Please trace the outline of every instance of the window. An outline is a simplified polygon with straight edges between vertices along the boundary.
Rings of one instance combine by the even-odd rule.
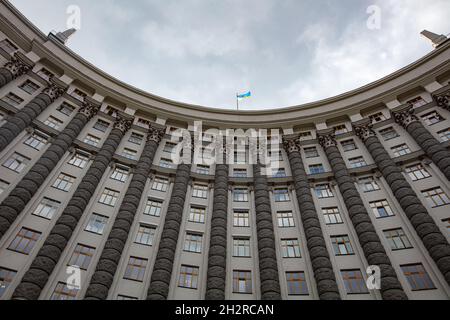
[[[354,158],[350,158],[349,161],[351,168],[358,168],[362,167],[367,166],[367,164],[364,159],[363,157],[356,157]]]
[[[111,189],[105,188],[105,189],[100,197],[99,203],[114,207],[118,198],[120,193],[117,191]]]
[[[407,105],[408,104],[413,106],[413,108],[417,108],[421,106],[425,105],[428,103],[421,97],[417,97],[411,100],[407,101]]]
[[[309,132],[300,132],[299,135],[299,139],[302,141],[308,140],[312,139],[312,133],[308,131]]]
[[[248,202],[248,188],[234,188],[233,193],[233,201],[236,202]]]
[[[143,281],[146,268],[148,260],[136,257],[130,257],[129,260],[126,270],[125,269],[124,279],[142,282]]]
[[[295,224],[293,215],[292,211],[279,211],[281,212],[277,212],[278,227],[282,228],[295,227]]]
[[[141,145],[142,142],[144,137],[143,135],[133,132],[132,132],[128,141],[131,143],[138,145]]]
[[[197,170],[195,171],[199,174],[205,175],[209,175],[210,171],[210,167],[205,165],[197,165]]]
[[[301,258],[301,255],[299,243],[298,239],[281,239],[281,245],[282,257],[285,258]]]
[[[179,287],[193,289],[197,289],[199,272],[199,267],[192,266],[182,265],[180,271],[179,279],[178,284]]]
[[[278,189],[274,189],[274,196],[275,202],[285,202],[290,201],[289,193],[289,189],[279,188]]]
[[[58,282],[51,297],[50,296],[50,300],[76,300],[77,292],[78,294],[79,289],[74,286],[70,285],[70,290],[67,284],[62,282]]]
[[[343,279],[347,294],[364,294],[368,293],[366,283],[360,270],[356,269],[358,270],[341,270],[341,275]]]
[[[328,198],[334,197],[329,184],[320,184],[315,186],[315,192],[317,196],[319,199]]]
[[[86,231],[94,233],[101,235],[103,234],[105,228],[108,221],[108,217],[100,215],[93,213],[91,216],[85,229]]]
[[[353,255],[354,253],[353,249],[351,245],[349,237],[346,235],[342,235],[344,236],[332,236],[331,239],[334,251],[336,256],[349,255]]]
[[[450,128],[447,128],[447,129],[439,131],[437,133],[441,142],[443,142],[450,141]]]
[[[5,292],[15,276],[17,272],[13,270],[8,269],[1,267],[0,268],[0,299],[4,293]]]
[[[164,178],[162,178],[156,177],[153,182],[152,187],[153,190],[161,191],[162,192],[166,192],[168,187],[168,180]]]
[[[272,177],[277,178],[281,178],[286,177],[286,172],[285,168],[272,168]]]
[[[383,218],[387,217],[394,216],[394,214],[390,206],[386,200],[379,200],[381,201],[370,202],[370,207],[371,207],[376,218]]]
[[[18,96],[12,93],[8,93],[8,94],[1,99],[1,100],[10,105],[14,107],[16,107],[20,105],[24,100]]]
[[[38,75],[43,79],[47,81],[49,81],[53,76],[54,78],[54,74],[48,70],[44,68],[42,68],[42,70],[41,68],[39,72],[38,70],[37,76]]]
[[[107,122],[100,119],[98,119],[93,128],[101,132],[106,132],[110,124]]]
[[[137,125],[144,128],[149,128],[150,126],[150,121],[140,118],[138,118]]]
[[[399,137],[399,135],[396,130],[392,127],[388,127],[388,128],[383,129],[379,131],[379,132],[385,141],[393,139]]]
[[[9,246],[8,249],[14,251],[28,255],[31,251],[38,240],[40,238],[41,232],[36,231],[26,228],[22,227],[20,231],[19,231],[14,239]]]
[[[365,178],[361,178],[358,180],[360,184],[361,184],[364,191],[365,192],[370,192],[380,190],[380,188],[378,184],[374,179],[373,177],[363,177]]]
[[[392,250],[400,250],[405,249],[412,248],[412,246],[408,238],[401,227],[397,229],[395,229],[387,230],[383,231],[386,238],[387,239]]]
[[[0,195],[9,187],[9,183],[1,179],[0,180]]]
[[[202,238],[203,238],[201,234],[189,233],[187,233],[186,236],[184,246],[184,251],[189,252],[197,253],[201,253],[202,251]]]
[[[44,124],[53,129],[58,130],[61,126],[63,123],[64,122],[52,116],[50,116],[45,120]]]
[[[77,178],[64,174],[66,173],[61,173],[55,181],[52,187],[62,191],[68,192],[72,186],[76,179]]]
[[[405,169],[405,171],[413,181],[417,181],[420,180],[425,179],[431,176],[422,164],[415,164],[417,165],[410,166]]]
[[[137,155],[137,151],[131,149],[125,148],[124,149],[122,153],[122,156],[126,158],[131,160],[135,160]]]
[[[156,231],[156,228],[143,225],[140,225],[136,236],[135,243],[144,245],[148,246],[152,246]]]
[[[159,164],[160,167],[165,168],[171,168],[173,167],[173,163],[171,159],[163,158],[161,158]]]
[[[251,294],[252,292],[252,284],[251,271],[244,271],[234,270],[233,273],[233,293],[246,294]]]
[[[386,119],[383,113],[381,112],[376,113],[371,115],[369,115],[369,118],[372,124],[386,120]]]
[[[111,176],[111,179],[122,182],[126,182],[129,174],[129,170],[127,168],[121,167],[116,167]]]
[[[208,191],[208,186],[202,185],[201,185],[194,184],[193,189],[193,197],[198,198],[207,199]]]
[[[411,153],[411,151],[407,145],[406,144],[402,144],[391,148],[392,151],[394,155],[394,157],[398,157]]]
[[[248,238],[233,238],[233,256],[236,257],[250,257],[250,239]]]
[[[68,162],[69,164],[82,169],[85,168],[89,160],[89,156],[80,153],[76,153]]]
[[[249,212],[246,210],[234,210],[233,215],[233,225],[236,227],[249,227]]]
[[[237,178],[246,178],[247,176],[247,170],[245,169],[235,169],[237,168],[233,169],[233,176]]]
[[[14,153],[12,156],[3,163],[3,166],[9,169],[18,173],[19,173],[27,166],[30,161],[30,159],[18,153]]]
[[[175,152],[175,149],[177,145],[175,143],[167,142],[166,141],[163,151],[171,154]]]
[[[25,140],[24,144],[33,148],[37,150],[41,150],[47,143],[47,138],[43,135],[39,133],[36,132],[32,134]]]
[[[58,111],[63,114],[67,116],[70,116],[75,109],[76,108],[72,106],[65,102],[64,102],[57,108],[57,112]]]
[[[332,207],[334,208],[324,208],[322,209],[322,213],[324,216],[325,221],[327,225],[341,224],[344,222],[343,221],[338,208],[336,207]]]
[[[358,149],[353,139],[349,139],[351,140],[346,140],[341,142],[341,145],[344,151],[345,152],[346,152]]]
[[[83,270],[87,270],[94,254],[95,250],[95,248],[87,246],[80,244],[78,244],[75,249],[70,260],[68,265],[71,266],[78,266],[79,268]]]
[[[320,174],[325,172],[325,170],[322,164],[317,164],[313,165],[309,165],[309,168],[310,174],[314,175],[315,174]]]
[[[37,91],[40,87],[35,83],[29,80],[26,80],[20,87],[21,89],[29,94],[32,94]]]
[[[440,187],[438,187],[431,189],[422,191],[423,196],[425,197],[429,205],[433,208],[442,206],[450,204],[450,201],[447,195]]]
[[[128,296],[122,295],[118,295],[116,300],[127,301],[139,300],[137,299],[139,298]]]
[[[84,140],[84,143],[95,147],[98,146],[99,142],[100,142],[100,138],[97,137],[89,134],[88,133]]]
[[[316,147],[307,147],[309,148],[304,148],[305,157],[308,158],[314,158],[319,156],[319,154]]]
[[[6,52],[10,54],[11,54],[18,50],[18,47],[11,42],[11,41],[7,39],[4,39],[0,41],[0,48],[4,50]]]
[[[303,272],[286,272],[286,279],[287,283],[288,295],[308,295],[308,290],[307,283],[305,277],[305,273]]]
[[[151,199],[148,199],[147,202],[144,212],[144,214],[157,217],[160,217],[161,213],[162,203],[164,202],[160,201]]]
[[[421,116],[422,119],[426,125],[430,126],[445,120],[438,112],[434,111],[432,112],[431,112]]]
[[[413,291],[435,289],[434,283],[429,276],[422,264],[413,264],[411,265],[406,265],[400,266],[405,276]]]
[[[189,221],[191,222],[204,224],[205,222],[206,209],[205,208],[195,207],[191,207],[190,210]]]
[[[344,134],[348,132],[348,130],[345,125],[341,125],[333,127],[335,135],[339,135]]]
[[[71,94],[71,96],[78,100],[83,102],[85,98],[87,95],[87,94],[83,92],[78,89],[75,89]]]
[[[44,197],[32,214],[47,219],[51,220],[58,209],[61,203],[59,201],[53,200],[49,198]]]

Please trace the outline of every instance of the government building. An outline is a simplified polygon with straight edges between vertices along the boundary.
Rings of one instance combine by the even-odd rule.
[[[353,91],[321,101],[277,110],[251,111],[222,110],[176,102],[141,91],[106,74],[67,48],[64,43],[71,31],[46,36],[6,0],[0,0],[0,300],[272,300],[417,300],[421,299],[446,300],[450,298],[450,43],[444,36],[429,54],[391,75]],[[175,133],[181,131],[199,136],[200,141],[183,143],[183,155],[224,138],[224,147],[216,149],[214,156],[222,160],[212,164],[195,161],[174,161],[181,138]],[[260,133],[267,129],[267,143],[249,144],[248,130]],[[266,153],[276,166],[248,159],[253,150],[258,155]],[[214,135],[218,131],[232,130],[245,133],[231,138]]]

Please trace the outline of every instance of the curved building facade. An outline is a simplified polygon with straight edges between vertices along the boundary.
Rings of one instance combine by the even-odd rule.
[[[51,299],[97,300],[106,299],[206,299],[210,300],[265,299],[307,300],[320,299],[449,299],[450,295],[450,41],[446,41],[420,60],[378,81],[342,95],[313,103],[272,111],[229,111],[184,104],[149,94],[114,79],[72,52],[55,35],[45,36],[6,0],[0,0],[0,299],[42,300]],[[212,153],[199,159],[198,155],[211,148]]]

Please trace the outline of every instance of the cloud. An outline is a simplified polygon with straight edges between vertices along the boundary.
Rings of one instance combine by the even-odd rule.
[[[418,35],[424,29],[445,34],[450,32],[450,21],[447,17],[450,7],[449,0],[348,0],[337,3],[332,1],[290,0],[227,0],[217,1],[195,0],[142,0],[131,3],[113,0],[61,0],[57,2],[50,0],[11,0],[19,9],[46,33],[53,29],[62,30],[65,26],[67,5],[78,4],[82,11],[82,28],[70,41],[68,46],[77,53],[110,74],[130,84],[157,95],[183,102],[215,107],[235,108],[235,92],[250,89],[253,95],[242,107],[251,110],[296,105],[336,95],[376,80],[397,70],[414,61],[432,50],[432,46]],[[369,30],[366,25],[368,17],[366,10],[371,4],[381,7],[381,30]]]

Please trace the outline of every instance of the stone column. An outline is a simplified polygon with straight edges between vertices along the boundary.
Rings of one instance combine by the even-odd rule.
[[[0,152],[4,150],[6,146],[10,143],[27,127],[31,124],[34,119],[38,116],[53,102],[65,92],[64,84],[55,80],[29,103],[12,116],[7,118],[6,122],[0,129]]]
[[[52,171],[84,127],[88,122],[99,110],[99,105],[96,105],[91,102],[85,101],[82,107],[74,118],[69,123],[66,127],[56,138],[45,152],[30,170],[11,192],[5,200],[0,204],[0,240],[6,232],[38,190]]]
[[[116,150],[119,145],[122,138],[131,125],[133,121],[120,115],[116,120],[114,127],[78,187],[39,251],[31,265],[14,291],[12,299],[19,300],[37,300],[58,262],[96,189],[99,184],[102,177],[109,165]]]
[[[408,132],[427,155],[438,167],[446,177],[450,181],[450,151],[441,144],[425,127],[414,113],[414,108],[411,106],[403,106],[402,108],[392,111],[392,115],[396,122],[404,128]]]
[[[261,172],[261,164],[254,164],[253,166],[256,219],[260,277],[261,300],[281,300],[281,292],[279,280],[279,276],[276,251],[274,230],[270,196],[268,188],[267,176]]]
[[[448,242],[433,219],[403,175],[402,171],[391,158],[381,143],[369,122],[367,119],[354,124],[354,131],[361,139],[369,151],[382,174],[389,185],[394,195],[419,236],[422,240],[429,253],[444,276],[448,284],[450,284],[450,246]]]
[[[228,201],[229,166],[226,162],[226,151],[224,155],[225,164],[221,164],[217,163],[215,167],[215,176],[214,189],[213,208],[211,220],[210,242],[209,247],[208,260],[207,287],[205,297],[206,300],[225,300],[226,276],[227,239]]]
[[[407,300],[408,298],[403,289],[397,277],[396,273],[376,231],[371,219],[364,204],[337,146],[333,130],[318,132],[319,137],[319,141],[327,156],[342,196],[350,218],[358,236],[360,246],[362,247],[364,254],[369,265],[379,266],[381,272],[381,285],[380,292],[384,300]]]
[[[301,150],[298,139],[284,139],[283,143],[289,159],[293,179],[302,222],[303,226],[315,279],[320,300],[339,300],[340,296],[331,260],[329,255],[319,219],[302,159],[300,151]]]
[[[165,128],[150,127],[144,149],[137,165],[133,173],[133,177],[127,191],[114,222],[112,229],[109,234],[108,239],[104,247],[96,268],[95,272],[91,278],[89,286],[85,295],[85,299],[90,300],[106,300],[111,286],[113,282],[115,274],[132,226],[148,178],[150,174],[155,154],[160,142],[164,136]]]
[[[147,300],[167,300],[173,269],[173,265],[179,236],[180,228],[182,222],[187,190],[190,179],[191,167],[191,161],[184,161],[178,165],[174,184],[171,197],[169,203],[167,212],[156,258],[153,269],[150,283],[147,294]],[[185,154],[189,148],[190,157],[192,153],[192,146],[182,149]]]
[[[9,83],[13,80],[25,74],[32,69],[33,65],[29,62],[24,59],[20,53],[20,55],[16,53],[4,66],[0,68],[0,88],[4,87],[5,85]]]

